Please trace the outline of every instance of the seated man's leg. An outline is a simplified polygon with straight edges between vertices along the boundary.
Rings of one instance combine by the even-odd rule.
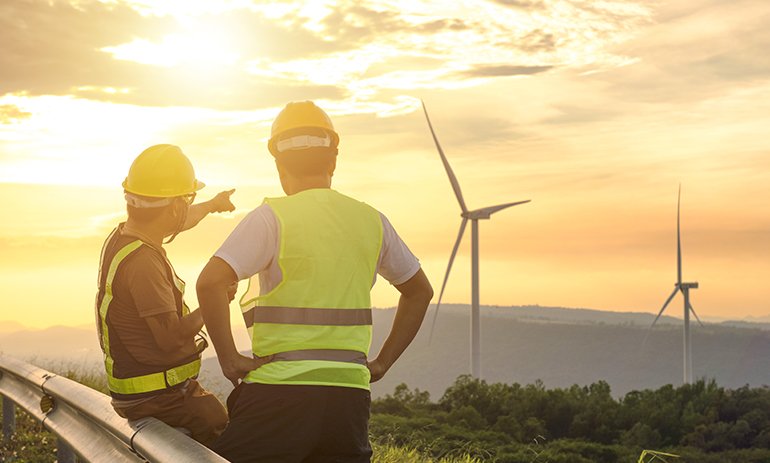
[[[214,395],[204,390],[197,381],[191,380],[185,392],[180,389],[172,390],[154,397],[149,401],[130,408],[115,409],[119,415],[130,420],[134,420],[152,416],[173,427],[181,427],[190,430],[193,439],[210,448],[227,425],[227,414],[223,406]]]
[[[184,405],[185,411],[180,418],[180,424],[176,425],[190,430],[194,439],[211,448],[227,426],[228,420],[226,409],[215,395],[203,389],[197,381],[192,380],[184,396]]]

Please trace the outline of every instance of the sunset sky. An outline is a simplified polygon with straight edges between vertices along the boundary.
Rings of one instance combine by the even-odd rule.
[[[121,184],[134,157],[154,143],[179,144],[195,165],[197,177],[209,185],[197,197],[204,201],[223,189],[235,188],[236,213],[210,217],[166,248],[180,276],[188,282],[187,302],[196,307],[194,284],[204,264],[243,216],[266,197],[283,195],[266,142],[272,120],[287,101],[312,99],[329,113],[342,139],[333,188],[382,210],[417,256],[438,293],[460,222],[460,212],[419,104],[424,103],[470,209],[532,199],[480,223],[482,305],[537,305],[657,313],[676,281],[676,206],[680,183],[684,281],[699,281],[691,302],[702,319],[770,316],[770,28],[770,2],[759,0],[594,1],[590,0],[340,1],[76,1],[2,0],[0,8],[0,318],[38,327],[92,323],[99,251],[106,234],[126,216]],[[470,236],[468,229],[450,278],[444,302],[470,303]],[[398,293],[381,280],[372,292],[375,307],[394,307]],[[682,298],[678,295],[666,313],[682,316]]]

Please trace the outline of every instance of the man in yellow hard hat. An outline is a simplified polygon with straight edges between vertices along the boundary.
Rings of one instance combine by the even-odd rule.
[[[228,399],[230,422],[213,449],[232,462],[369,462],[371,455],[368,432],[370,398],[369,383],[380,379],[409,345],[419,329],[433,291],[419,263],[384,216],[374,208],[330,189],[336,163],[339,138],[328,115],[311,101],[288,103],[273,122],[268,148],[274,157],[285,197],[267,199],[243,219],[199,275],[197,286],[199,303],[224,374],[236,387]],[[372,360],[367,359],[372,333],[370,291],[379,273],[401,293],[393,326],[379,354]],[[252,340],[253,356],[239,355],[232,339],[226,289],[238,280],[253,278],[241,302],[244,320]],[[267,362],[255,368],[255,362]]]
[[[200,369],[200,356],[206,344],[203,338],[195,339],[204,324],[199,310],[190,312],[183,299],[185,284],[176,274],[162,247],[180,232],[193,227],[208,214],[235,210],[229,198],[234,190],[221,192],[209,201],[192,205],[196,192],[205,186],[196,179],[192,164],[178,146],[163,144],[147,148],[133,162],[123,185],[129,218],[108,236],[101,253],[96,304],[96,318],[113,407],[119,415],[130,420],[153,416],[172,426],[189,429],[193,438],[210,447],[227,424],[226,411],[217,398],[203,389],[195,379]],[[234,298],[235,288],[230,288],[229,297]]]

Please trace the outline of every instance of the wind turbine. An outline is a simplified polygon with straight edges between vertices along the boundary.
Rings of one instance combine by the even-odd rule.
[[[647,333],[643,345],[646,341],[651,331],[667,306],[680,290],[684,297],[684,362],[683,360],[684,370],[683,375],[685,384],[690,384],[692,381],[692,372],[691,343],[689,326],[690,320],[689,316],[690,312],[695,316],[699,324],[703,326],[690,303],[689,290],[698,288],[698,282],[688,283],[682,283],[682,260],[680,230],[680,215],[681,185],[680,183],[679,190],[677,208],[677,283],[675,283],[675,289],[666,301]]]
[[[429,118],[424,102],[421,102],[430,130],[453,189],[460,206],[462,220],[457,239],[452,250],[438,300],[431,329],[431,339],[440,304],[450,271],[468,221],[471,220],[472,253],[472,271],[471,282],[472,294],[470,324],[471,354],[471,375],[476,378],[481,378],[480,318],[479,295],[479,268],[478,221],[488,219],[494,213],[513,206],[530,202],[529,200],[492,206],[469,211],[465,204],[459,184],[438,141]]]

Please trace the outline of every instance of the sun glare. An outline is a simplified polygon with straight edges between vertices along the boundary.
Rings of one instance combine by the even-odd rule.
[[[102,50],[113,54],[116,59],[128,60],[151,65],[170,67],[182,62],[203,62],[233,65],[240,57],[238,54],[224,50],[215,46],[205,38],[195,39],[179,34],[165,35],[161,43],[157,44],[145,39],[136,39],[132,42],[114,47],[107,47]]]
[[[178,18],[184,16],[194,16],[208,13],[217,14],[239,8],[246,8],[251,7],[252,0],[133,0],[130,2],[136,5],[137,10],[145,14],[153,14],[159,16],[170,14]]]
[[[327,2],[308,2],[300,8],[298,15],[309,19],[309,21],[303,25],[304,28],[316,32],[320,32],[324,30],[324,27],[319,22],[333,11],[330,7],[335,5],[335,3],[326,1]]]
[[[0,139],[4,140],[4,149],[17,155],[6,159],[0,158],[0,182],[93,185],[113,185],[121,182],[138,146],[149,146],[169,137],[169,133],[184,132],[186,127],[199,125],[262,124],[273,118],[277,109],[254,112],[221,112],[209,109],[173,107],[155,108],[51,96],[33,97],[7,95],[0,99],[0,105],[13,105],[33,115],[29,118],[13,124],[0,125]]]
[[[344,85],[354,80],[358,75],[363,74],[371,64],[379,59],[379,54],[366,51],[362,49],[315,60],[297,60],[281,63],[274,63],[269,65],[269,70],[258,69],[258,63],[251,63],[247,70],[253,74],[270,75],[276,75],[294,80],[306,81],[318,85]]]

